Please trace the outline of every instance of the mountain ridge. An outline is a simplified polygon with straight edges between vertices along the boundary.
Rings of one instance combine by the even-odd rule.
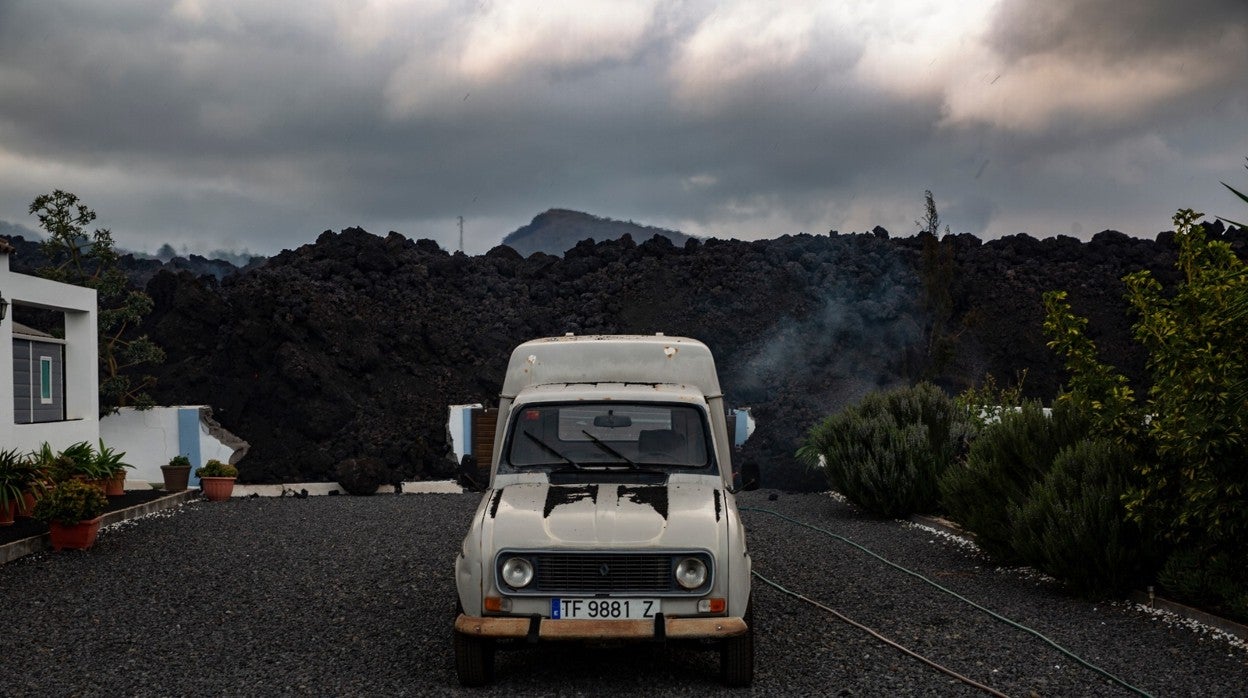
[[[681,232],[662,228],[597,216],[584,212],[567,209],[552,208],[535,216],[530,223],[506,235],[501,242],[526,257],[536,252],[560,256],[583,240],[589,239],[595,242],[619,239],[627,235],[636,242],[643,242],[657,235],[667,238],[673,245],[682,246],[693,237]]]

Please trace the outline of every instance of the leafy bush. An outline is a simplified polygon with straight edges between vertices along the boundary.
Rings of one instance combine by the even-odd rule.
[[[1128,511],[1138,520],[1147,522],[1176,543],[1195,542],[1210,551],[1235,551],[1236,556],[1248,555],[1248,510],[1243,500],[1248,491],[1248,464],[1243,451],[1248,438],[1248,405],[1244,399],[1230,399],[1248,380],[1248,314],[1241,309],[1248,303],[1248,265],[1238,258],[1227,243],[1207,240],[1202,226],[1193,224],[1194,213],[1188,210],[1176,216],[1176,241],[1180,247],[1178,265],[1185,277],[1172,294],[1164,293],[1160,284],[1146,271],[1127,276],[1128,298],[1139,317],[1134,329],[1136,338],[1150,351],[1147,365],[1152,376],[1148,411],[1155,416],[1146,428],[1157,454],[1156,462],[1145,464],[1146,476],[1128,498]]]
[[[963,526],[974,533],[979,546],[998,561],[1011,562],[1020,560],[1014,546],[1010,510],[1024,505],[1033,486],[1047,476],[1059,451],[1083,438],[1087,432],[1087,420],[1082,413],[1068,405],[1059,404],[1048,417],[1039,402],[1029,401],[1017,410],[1004,411],[997,423],[986,425],[973,443],[964,463],[956,463],[945,472],[939,483],[941,503],[946,511]]]
[[[184,455],[176,455],[172,457],[167,465],[174,467],[189,467],[191,464],[189,458]]]
[[[1048,474],[1032,486],[1025,502],[1010,511],[1014,549],[1023,561],[1063,581],[1072,592],[1089,596],[1107,596],[1125,592],[1139,581],[1148,557],[1139,526],[1126,520],[1122,499],[1130,472],[1131,458],[1107,438],[1080,441],[1059,451]]]
[[[55,521],[63,525],[72,525],[82,521],[93,519],[103,514],[108,508],[107,498],[98,487],[79,480],[69,480],[58,484],[41,497],[36,504],[33,515],[37,520],[45,522]]]
[[[238,473],[237,468],[232,465],[227,464],[215,459],[210,459],[202,466],[196,469],[194,473],[196,477],[202,478],[207,477],[237,477]]]
[[[1194,549],[1178,549],[1172,553],[1158,575],[1158,580],[1166,591],[1184,602],[1208,608],[1240,622],[1248,622],[1248,580],[1244,580],[1244,570],[1248,568],[1248,559],[1235,560],[1230,554],[1221,554],[1208,558],[1201,551]]]
[[[807,465],[823,469],[831,486],[863,509],[882,516],[906,516],[917,511],[935,511],[938,503],[937,481],[950,463],[964,451],[969,427],[964,415],[940,389],[930,384],[923,383],[910,388],[867,395],[860,404],[833,415],[811,429],[798,455]]]
[[[1069,398],[1093,409],[1095,431],[1132,453],[1136,478],[1125,494],[1126,516],[1176,551],[1166,567],[1174,590],[1207,589],[1198,593],[1215,598],[1241,598],[1248,583],[1240,573],[1237,591],[1213,594],[1204,580],[1218,577],[1213,567],[1248,560],[1248,507],[1243,506],[1248,484],[1244,445],[1248,440],[1248,326],[1248,267],[1225,242],[1208,240],[1195,212],[1181,209],[1174,218],[1180,283],[1169,292],[1146,270],[1126,276],[1127,298],[1137,318],[1133,328],[1136,339],[1148,349],[1147,366],[1151,380],[1146,402],[1137,401],[1121,374],[1095,357],[1095,345],[1083,334],[1088,320],[1074,316],[1062,293],[1046,293],[1046,332],[1072,374]]]
[[[336,474],[338,482],[348,494],[359,496],[374,495],[380,486],[390,479],[390,472],[380,460],[376,458],[363,457],[344,460],[338,465]]]

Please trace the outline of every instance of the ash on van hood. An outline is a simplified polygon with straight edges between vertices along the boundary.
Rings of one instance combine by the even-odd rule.
[[[494,539],[494,548],[538,549],[554,547],[649,546],[664,548],[717,548],[723,528],[718,509],[719,489],[712,485],[689,483],[662,485],[595,484],[577,485],[556,485],[530,483],[509,485],[493,493],[483,523]]]

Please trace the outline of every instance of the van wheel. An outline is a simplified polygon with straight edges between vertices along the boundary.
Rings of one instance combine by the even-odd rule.
[[[455,662],[457,677],[462,686],[476,687],[485,686],[494,680],[494,660],[495,648],[493,640],[468,635],[455,631],[454,640]]]
[[[721,640],[720,648],[720,670],[722,683],[730,687],[746,687],[752,684],[754,665],[754,626],[751,602],[748,606],[744,619],[747,625],[746,634]]]

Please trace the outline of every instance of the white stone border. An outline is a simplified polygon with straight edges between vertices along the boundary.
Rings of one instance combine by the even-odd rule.
[[[262,484],[258,485],[236,484],[232,494],[233,498],[257,496],[264,497],[273,497],[347,495],[338,483],[316,482],[311,483]],[[401,494],[462,494],[465,490],[453,481],[449,480],[439,481],[415,481],[401,483]],[[395,491],[392,485],[383,485],[377,489],[377,494],[391,494]]]

